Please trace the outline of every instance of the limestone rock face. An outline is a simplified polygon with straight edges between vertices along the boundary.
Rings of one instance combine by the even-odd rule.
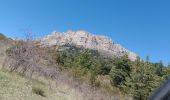
[[[107,55],[109,55],[115,57],[120,57],[126,54],[127,54],[132,61],[136,60],[137,56],[137,55],[132,52],[131,52],[124,48],[120,45],[113,42],[111,38],[104,36],[102,36],[94,35],[88,32],[84,31],[75,31],[77,32],[72,31],[68,31],[63,33],[59,32],[54,32],[50,35],[49,35],[41,40],[43,45],[47,45],[51,46],[56,45],[61,46],[67,44],[71,44],[76,46],[80,46],[86,48],[98,50],[99,52],[103,52]]]

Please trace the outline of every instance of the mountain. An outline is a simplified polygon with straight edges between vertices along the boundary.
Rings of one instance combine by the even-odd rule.
[[[113,41],[111,38],[104,36],[95,35],[85,31],[69,31],[65,32],[54,32],[41,40],[43,42],[40,42],[44,45],[54,46],[55,45],[60,46],[68,44],[73,45],[80,47],[92,49],[97,50],[106,56],[111,57],[116,57],[114,58],[120,57],[127,54],[130,60],[131,59],[132,61],[136,60],[137,56],[136,54],[126,49],[120,45],[114,42]]]

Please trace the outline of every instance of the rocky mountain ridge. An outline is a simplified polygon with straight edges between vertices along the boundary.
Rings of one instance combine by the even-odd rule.
[[[67,44],[69,44],[81,47],[97,50],[109,56],[116,57],[120,57],[126,54],[127,54],[129,58],[133,61],[136,60],[137,56],[135,53],[131,52],[120,45],[112,41],[112,39],[108,37],[104,36],[94,35],[88,32],[84,31],[69,31],[65,32],[62,32],[64,33],[58,32],[54,32],[46,37],[44,38],[42,38],[41,43],[44,45],[54,46],[55,45],[61,46]]]

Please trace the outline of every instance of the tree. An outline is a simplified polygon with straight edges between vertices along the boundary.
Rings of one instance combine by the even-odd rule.
[[[147,100],[148,96],[150,96],[153,91],[159,86],[160,86],[160,85],[163,80],[163,78],[156,73],[157,70],[155,66],[151,63],[147,61],[145,62],[137,60],[134,62],[133,63],[132,70],[130,74],[130,77],[127,77],[125,83],[122,87],[124,92],[134,97],[134,99],[141,100]]]
[[[56,77],[60,69],[59,68],[56,64],[55,61],[52,56],[53,55],[52,52],[54,51],[48,48],[39,46],[40,43],[36,41],[32,40],[32,38],[27,36],[25,40],[17,40],[12,44],[11,48],[7,49],[6,54],[7,52],[7,56],[4,62],[3,67],[5,69],[9,69],[10,71],[14,71],[18,72],[23,75],[29,75],[30,78],[32,78],[33,73],[36,73],[45,77],[53,78],[57,78]],[[47,67],[50,65],[52,67]]]
[[[114,85],[118,87],[125,93],[131,96],[136,100],[147,100],[148,96],[150,96],[153,91],[160,85],[163,80],[165,80],[163,76],[159,74],[162,73],[163,67],[164,67],[162,63],[162,62],[155,64],[158,65],[158,67],[156,67],[154,63],[152,63],[149,61],[149,57],[148,56],[146,62],[140,60],[139,56],[136,61],[131,61],[126,57],[128,56],[125,56],[120,59],[115,61],[115,66],[113,66],[111,71],[110,74],[113,84]]]
[[[163,76],[163,70],[164,66],[161,60],[160,62],[155,64],[156,70],[156,74],[160,76]]]
[[[107,59],[99,57],[96,59],[96,63],[97,61],[99,63],[98,68],[99,66],[99,74],[102,75],[108,75],[110,72],[113,65],[113,60],[111,59]]]
[[[150,61],[150,57],[148,56],[146,56],[146,63],[149,63]]]
[[[119,86],[124,84],[126,80],[126,77],[130,77],[131,67],[131,62],[126,54],[125,56],[124,56],[121,58],[116,60],[115,62],[115,66],[113,66],[111,70],[110,75],[111,76],[113,85]]]

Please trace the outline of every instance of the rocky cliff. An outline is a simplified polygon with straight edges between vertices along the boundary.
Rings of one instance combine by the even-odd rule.
[[[113,42],[111,38],[104,36],[94,35],[88,32],[82,31],[75,31],[77,32],[72,31],[68,31],[66,32],[62,32],[64,33],[58,32],[54,32],[46,37],[42,39],[42,44],[45,45],[51,45],[49,46],[57,45],[61,46],[62,45],[69,44],[81,47],[92,49],[98,50],[98,51],[103,53],[109,56],[116,57],[120,57],[126,54],[127,54],[132,61],[134,61],[136,59],[137,55],[132,52],[129,51],[120,45]]]

